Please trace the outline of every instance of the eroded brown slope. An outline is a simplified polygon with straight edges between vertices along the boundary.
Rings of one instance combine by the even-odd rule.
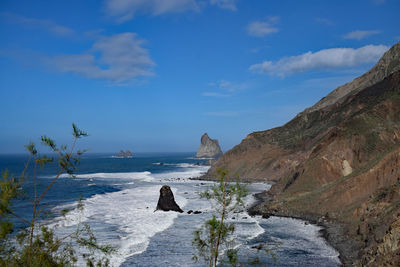
[[[255,212],[287,216],[297,216],[305,218],[323,216],[327,219],[345,223],[345,231],[346,239],[352,239],[359,248],[358,256],[351,259],[342,259],[348,264],[355,263],[360,266],[398,266],[400,262],[400,226],[399,222],[400,208],[400,72],[396,72],[381,82],[350,97],[336,109],[330,113],[331,117],[348,114],[340,123],[326,131],[323,137],[314,142],[314,146],[310,149],[306,158],[274,184],[269,192],[265,193],[270,200],[255,208]]]
[[[269,130],[257,132],[250,134],[238,145],[223,155],[216,165],[212,167],[206,176],[211,179],[216,176],[216,170],[219,168],[224,168],[229,170],[234,173],[238,173],[243,179],[256,180],[278,180],[283,177],[290,174],[300,163],[309,158],[311,152],[315,145],[330,132],[332,128],[336,127],[345,120],[361,110],[367,103],[362,99],[344,107],[355,95],[364,90],[369,86],[381,81],[387,76],[400,70],[400,41],[384,54],[384,55],[372,69],[362,76],[347,84],[336,89],[328,96],[320,101],[314,106],[301,113],[292,120],[283,126]],[[348,93],[343,97],[344,92]],[[332,102],[334,98],[336,102]]]
[[[357,247],[356,256],[342,258],[346,265],[354,263],[360,266],[400,266],[400,85],[400,71],[396,71],[366,88],[354,88],[346,96],[338,98],[333,104],[306,110],[284,126],[265,131],[252,133],[237,146],[226,153],[208,173],[207,177],[213,177],[217,168],[226,169],[246,179],[272,180],[277,181],[263,198],[269,201],[254,208],[254,212],[308,218],[324,218],[328,220],[344,223],[344,242],[351,241],[347,248]],[[379,60],[392,69],[399,69],[400,45],[398,43]],[[346,245],[337,247],[345,256]],[[381,70],[378,74],[369,72],[374,78],[381,75],[382,69],[373,67]]]

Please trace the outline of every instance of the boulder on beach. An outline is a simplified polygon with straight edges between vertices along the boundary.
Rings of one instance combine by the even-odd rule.
[[[175,201],[173,193],[170,187],[166,185],[164,185],[160,190],[160,195],[157,206],[156,210],[171,211],[176,211],[182,213],[183,211]]]

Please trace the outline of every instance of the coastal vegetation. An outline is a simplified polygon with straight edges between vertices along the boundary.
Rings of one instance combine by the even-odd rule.
[[[29,158],[22,173],[17,177],[6,170],[3,172],[0,187],[0,266],[74,266],[81,256],[88,266],[108,266],[110,262],[108,258],[115,250],[112,246],[99,244],[88,224],[79,223],[75,231],[68,235],[60,237],[56,235],[54,229],[48,226],[52,221],[40,220],[46,212],[46,208],[42,203],[46,195],[64,172],[72,177],[82,155],[86,150],[75,150],[78,139],[89,135],[72,123],[73,135],[73,141],[70,149],[65,145],[57,146],[54,140],[46,136],[41,136],[41,143],[57,156],[58,172],[47,187],[42,192],[38,192],[38,172],[47,164],[55,161],[53,157],[40,154],[33,142],[29,143],[26,148],[29,153]],[[28,178],[28,170],[33,164],[33,172],[34,194],[32,198],[25,196],[22,201],[32,201],[32,218],[21,218],[13,209],[13,201],[24,195],[22,184]],[[80,198],[76,208],[82,212],[83,206]],[[17,220],[24,226],[19,229],[12,223]],[[62,215],[69,211],[63,210]]]
[[[240,266],[241,262],[239,261],[237,244],[234,237],[235,225],[227,220],[232,214],[244,208],[244,199],[248,194],[247,185],[239,182],[238,176],[235,182],[230,181],[230,176],[228,171],[218,169],[219,181],[210,188],[200,194],[201,197],[210,200],[213,206],[213,211],[212,218],[208,220],[198,229],[194,233],[193,246],[197,249],[197,254],[193,256],[193,260],[197,262],[201,259],[210,266],[216,266],[220,262],[226,262],[233,266]],[[256,264],[261,262],[255,257],[254,259],[248,259],[248,263]],[[274,258],[274,254],[267,248],[262,249]]]
[[[207,220],[202,227],[194,232],[193,244],[199,253],[192,258],[197,261],[201,258],[211,266],[217,266],[218,261],[222,255],[221,251],[225,251],[230,264],[235,265],[237,262],[237,251],[234,247],[234,240],[232,236],[235,229],[233,224],[226,222],[228,216],[239,208],[244,206],[243,198],[248,194],[246,187],[238,182],[234,184],[229,183],[229,177],[228,172],[222,170],[218,170],[219,176],[219,182],[209,189],[201,193],[201,197],[211,200],[213,200],[214,212],[211,219]]]

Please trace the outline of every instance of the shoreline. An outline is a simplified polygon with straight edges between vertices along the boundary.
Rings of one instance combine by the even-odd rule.
[[[272,199],[266,192],[269,191],[264,191],[253,195],[257,201],[247,209],[248,216],[252,216],[259,215],[265,218],[272,216],[288,218],[299,219],[318,226],[322,228],[319,231],[322,238],[333,248],[339,253],[339,259],[343,266],[354,266],[356,261],[359,259],[359,251],[361,247],[360,243],[347,235],[347,228],[346,224],[336,221],[335,221],[328,217],[315,214],[303,214],[290,211],[280,211],[276,210],[272,211],[265,208]],[[264,180],[242,179],[241,182],[248,183],[260,182],[273,184],[273,181],[267,182]],[[204,175],[197,178],[198,180],[209,181],[218,181]]]
[[[271,200],[265,193],[266,191],[253,195],[258,200],[247,211],[250,216],[259,215],[263,216],[265,218],[272,216],[299,219],[318,226],[322,228],[319,231],[324,240],[339,253],[339,259],[344,266],[354,266],[356,261],[359,259],[359,250],[361,247],[360,243],[347,235],[347,228],[346,224],[333,220],[330,217],[313,214],[304,214],[291,211],[268,210],[266,207]]]

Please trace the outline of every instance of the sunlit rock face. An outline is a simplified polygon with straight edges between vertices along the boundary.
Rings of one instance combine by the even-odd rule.
[[[223,154],[219,145],[218,140],[210,138],[206,132],[201,138],[201,144],[196,155],[197,158],[217,158],[219,157]]]

